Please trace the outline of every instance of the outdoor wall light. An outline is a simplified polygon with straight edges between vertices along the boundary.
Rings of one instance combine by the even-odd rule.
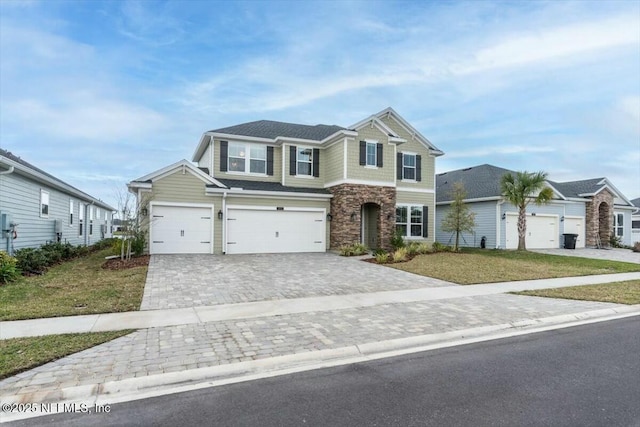
[[[357,214],[356,212],[352,212],[350,216],[351,221],[354,222],[355,222],[357,218]]]
[[[564,222],[565,218],[565,216],[562,216],[560,219],[561,222]]]
[[[148,211],[146,207],[144,209],[143,207],[140,211],[141,216],[146,216],[148,215]]]
[[[504,220],[506,219],[506,213],[503,213],[501,219]]]
[[[219,210],[217,215],[219,220],[222,220],[223,218],[223,211],[221,210]]]
[[[327,221],[331,222],[333,218],[332,214],[331,213],[327,213],[326,217]]]

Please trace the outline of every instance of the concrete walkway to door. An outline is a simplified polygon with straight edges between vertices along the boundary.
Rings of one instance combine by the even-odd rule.
[[[333,253],[301,253],[293,254],[215,255],[154,255],[150,262],[141,310],[147,310],[241,303],[258,301],[300,298],[425,288],[457,285],[437,279],[425,277],[362,261],[341,257]]]

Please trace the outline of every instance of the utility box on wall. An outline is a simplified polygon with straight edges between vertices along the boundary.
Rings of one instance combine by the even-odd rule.
[[[0,213],[0,230],[6,232],[11,230],[11,226],[13,222],[13,220],[11,215],[6,213]]]
[[[62,220],[56,219],[55,222],[55,233],[62,233],[62,229],[63,225],[62,224]]]

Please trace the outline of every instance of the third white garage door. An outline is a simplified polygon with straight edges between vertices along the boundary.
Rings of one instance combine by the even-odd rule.
[[[228,208],[227,215],[227,238],[226,253],[231,254],[266,253],[305,252],[324,252],[326,248],[325,240],[326,236],[325,210],[297,210],[293,208]]]
[[[527,249],[534,249],[559,248],[558,215],[543,215],[539,214],[535,216],[527,213],[526,222],[526,245]],[[518,242],[517,220],[519,216],[515,213],[507,213],[506,218],[506,249],[517,249]]]

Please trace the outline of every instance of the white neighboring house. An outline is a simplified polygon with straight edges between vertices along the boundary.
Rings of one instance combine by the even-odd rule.
[[[526,243],[528,249],[564,248],[564,234],[578,234],[576,248],[608,246],[612,231],[626,245],[631,245],[631,214],[634,208],[630,201],[605,177],[560,183],[547,180],[547,184],[554,192],[554,197],[548,204],[540,206],[531,203],[527,208],[527,224]],[[436,175],[436,241],[445,244],[452,244],[453,234],[442,231],[441,224],[452,203],[451,192],[454,183],[462,182],[467,192],[466,202],[471,210],[476,213],[476,227],[474,233],[463,233],[460,246],[480,247],[484,238],[485,248],[516,249],[518,244],[517,221],[518,209],[501,197],[500,182],[502,176],[513,171],[485,164],[447,172]]]
[[[5,150],[0,149],[0,249],[11,254],[16,250],[29,247],[38,247],[49,242],[68,242],[74,245],[90,245],[104,238],[111,237],[111,224],[114,208],[98,199],[91,196],[32,165],[21,158]]]
[[[631,200],[631,202],[636,208],[636,210],[632,212],[631,239],[631,245],[636,244],[634,243],[640,242],[640,197],[635,199]]]

